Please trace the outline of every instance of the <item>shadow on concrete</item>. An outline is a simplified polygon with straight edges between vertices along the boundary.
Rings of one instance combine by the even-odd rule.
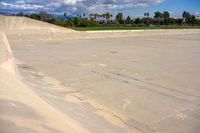
[[[26,127],[22,127],[17,125],[11,120],[10,120],[6,118],[2,118],[8,116],[12,118],[12,116],[15,117],[19,117],[25,119],[40,121],[44,121],[45,118],[42,117],[38,114],[37,114],[35,110],[25,104],[22,103],[17,101],[5,99],[0,99],[0,133],[34,133],[39,132],[32,129]],[[57,129],[50,127],[44,123],[45,124],[38,124],[43,130],[49,133],[63,133]]]
[[[35,133],[37,132],[33,130],[28,128],[22,127],[17,126],[16,124],[8,120],[4,120],[0,118],[0,133]]]
[[[15,116],[31,119],[42,119],[42,117],[35,112],[32,108],[22,103],[16,101],[3,99],[0,99],[0,116]]]

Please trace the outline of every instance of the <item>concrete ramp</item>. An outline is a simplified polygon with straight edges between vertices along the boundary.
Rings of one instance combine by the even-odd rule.
[[[66,132],[73,133],[78,132],[82,133],[83,132],[87,133],[89,131],[83,127],[78,123],[70,118],[65,114],[55,109],[39,96],[35,94],[35,92],[28,86],[23,82],[21,80],[15,64],[14,57],[8,41],[5,33],[1,31],[0,34],[0,132],[3,133],[49,133],[61,133]]]
[[[4,69],[13,74],[16,74],[17,73],[17,69],[14,61],[14,57],[12,51],[10,47],[10,45],[7,38],[5,33],[0,31],[0,66]]]
[[[16,67],[15,60],[7,38],[5,32],[0,31],[0,132],[3,133],[16,133],[14,132],[23,133],[61,133],[66,131],[71,133],[78,132],[82,133],[83,132],[87,133],[89,131],[84,128],[78,123],[59,111],[58,111],[46,102],[40,97],[36,95],[34,91],[22,81]]]

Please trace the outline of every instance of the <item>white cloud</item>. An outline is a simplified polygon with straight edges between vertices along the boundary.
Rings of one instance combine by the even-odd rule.
[[[2,7],[6,9],[17,9],[22,10],[20,9],[27,10],[32,10],[43,9],[48,9],[44,7],[46,6],[42,5],[38,5],[28,4],[15,4],[3,2],[0,2],[0,7]]]
[[[195,12],[196,17],[197,16],[200,16],[200,12]]]
[[[140,7],[145,7],[150,6],[156,4],[162,3],[165,0],[0,0],[3,2],[0,2],[0,8],[4,9],[8,9],[13,10],[13,9],[18,10],[16,9],[33,10],[43,10],[59,12],[66,12],[64,11],[71,12],[92,12],[116,10],[123,10]]]
[[[85,1],[86,0],[64,0],[64,3],[68,5],[76,5],[77,3]]]

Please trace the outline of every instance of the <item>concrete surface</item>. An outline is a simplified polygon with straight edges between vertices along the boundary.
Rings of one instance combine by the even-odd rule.
[[[59,133],[68,131],[72,133],[77,132],[89,132],[89,131],[76,122],[65,115],[51,106],[43,99],[40,96],[36,95],[34,91],[22,81],[15,64],[15,59],[10,48],[10,46],[5,33],[0,31],[0,85],[0,133],[31,133],[42,132],[46,133],[55,132]]]
[[[199,78],[200,72],[200,63],[199,59],[200,55],[199,34],[193,35],[166,36],[146,37],[141,37],[106,39],[79,40],[57,41],[42,41],[34,42],[30,41],[26,42],[21,41],[15,42],[12,46],[16,57],[27,64],[28,69],[35,69],[55,78],[63,84],[72,88],[76,91],[83,93],[102,104],[125,115],[128,119],[123,120],[129,125],[143,129],[148,132],[153,131],[167,132],[196,133],[199,131],[199,107],[200,89],[199,91],[200,82]],[[29,75],[26,71],[23,75],[28,79]]]
[[[15,78],[5,79],[6,82],[0,82],[1,87],[2,86],[0,98],[3,98],[0,103],[0,109],[4,108],[9,111],[11,107],[7,103],[13,103],[21,108],[20,111],[15,108],[11,108],[16,111],[4,113],[8,111],[0,111],[0,119],[9,116],[10,119],[1,119],[2,127],[9,127],[13,132],[16,128],[23,132],[33,132],[28,130],[38,126],[41,128],[34,132],[58,132],[56,131],[68,132],[67,127],[73,132],[119,132],[168,133],[198,133],[200,129],[200,88],[199,90],[200,82],[199,78],[200,72],[200,30],[172,30],[148,31],[104,32],[71,32],[66,30],[67,33],[54,33],[43,36],[42,31],[40,36],[36,36],[37,30],[33,30],[32,34],[22,34],[18,36],[5,31],[9,39],[21,78]],[[37,123],[31,128],[26,123],[22,127],[16,124],[10,128],[15,121],[9,122],[13,117],[9,115],[13,113],[18,117],[21,117],[21,111],[29,116],[36,117],[35,113],[44,116],[47,122],[54,120],[58,123],[64,119],[66,126],[65,128],[61,126],[43,125]],[[12,77],[7,71],[0,69],[1,79],[5,76]],[[26,89],[21,90],[19,85],[15,82],[25,85]],[[37,27],[43,27],[43,22],[37,22]],[[50,111],[53,110],[58,113],[59,117]],[[28,98],[33,95],[37,100]],[[14,80],[12,84],[4,83]],[[29,109],[28,105],[36,110]],[[27,91],[27,96],[22,94]],[[50,116],[44,115],[45,111]],[[10,91],[16,87],[16,91]],[[49,109],[42,109],[41,106]],[[3,97],[8,97],[8,101]],[[31,23],[33,21],[27,20]],[[32,103],[33,101],[38,103]],[[33,123],[33,121],[28,122]]]

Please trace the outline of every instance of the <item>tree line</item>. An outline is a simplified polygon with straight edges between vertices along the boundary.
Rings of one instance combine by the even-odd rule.
[[[57,25],[65,27],[75,27],[73,26],[79,27],[100,26],[120,26],[118,25],[125,26],[152,26],[171,25],[196,26],[200,26],[200,19],[193,15],[189,12],[188,11],[184,11],[181,18],[175,18],[171,17],[171,14],[167,11],[162,12],[156,11],[153,16],[154,17],[150,17],[150,13],[146,12],[145,12],[143,17],[139,18],[132,19],[130,16],[124,16],[124,14],[123,13],[119,13],[114,16],[113,14],[106,12],[108,13],[101,13],[103,14],[95,13],[91,13],[86,16],[86,14],[80,15],[77,14],[75,17],[68,17],[66,12],[63,14],[63,18],[59,19],[54,18],[52,15],[44,11],[41,12],[37,14],[35,13],[29,15],[25,15],[21,13],[16,14],[16,16],[25,16],[34,19],[43,21]]]

